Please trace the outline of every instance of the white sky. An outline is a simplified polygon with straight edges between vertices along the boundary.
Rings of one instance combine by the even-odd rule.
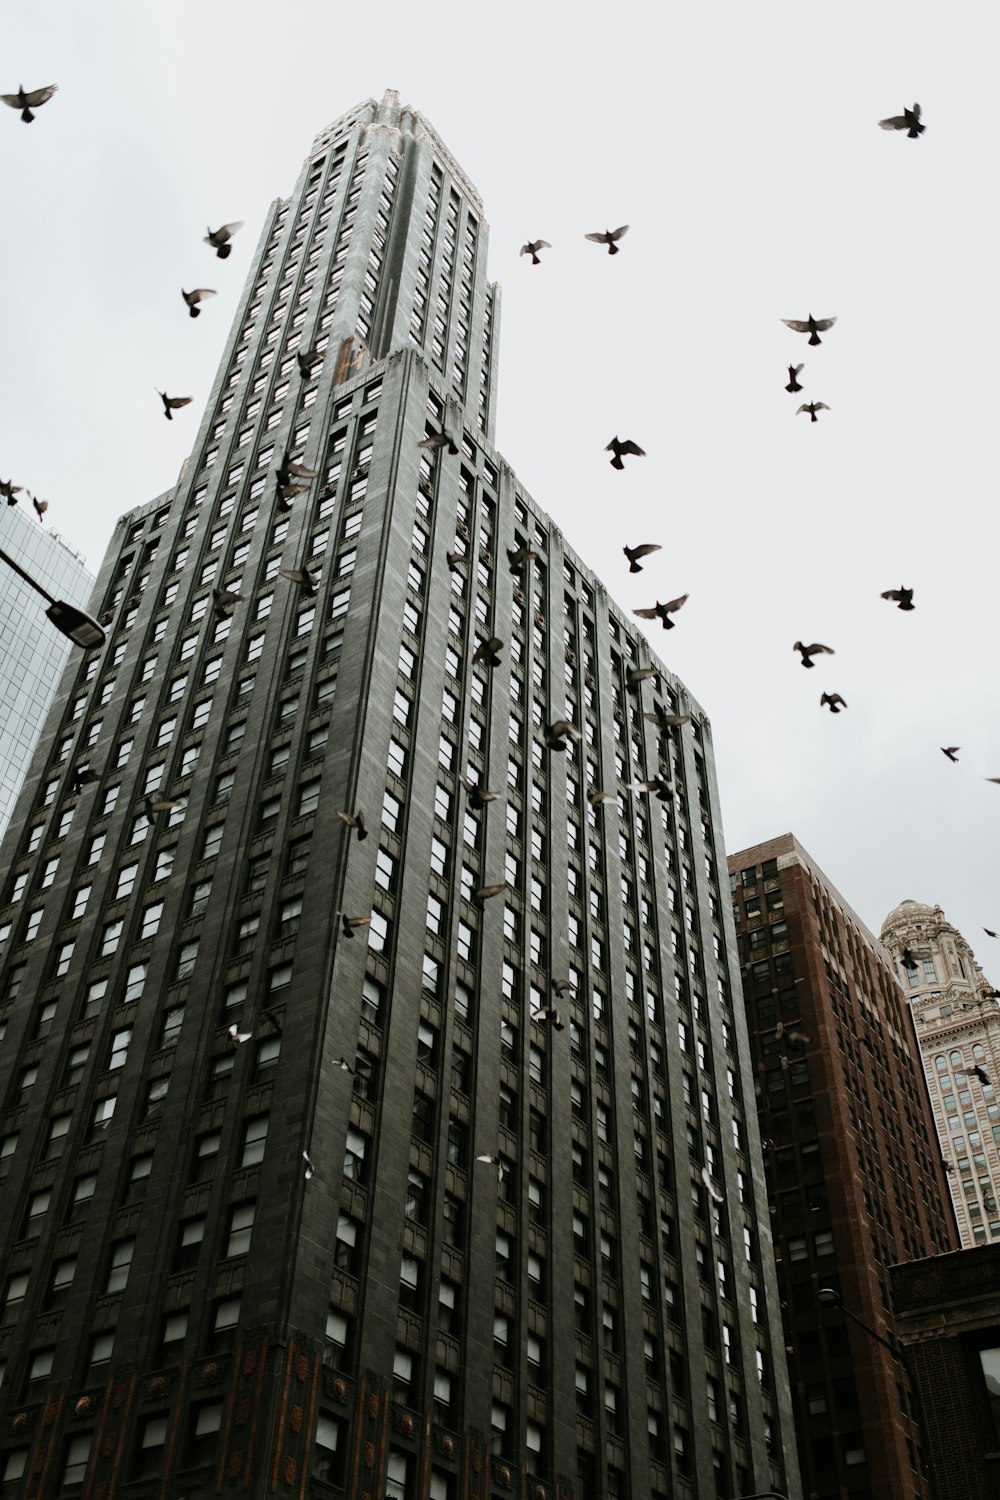
[[[982,925],[1000,927],[1000,901],[992,843],[1000,816],[1000,745],[993,588],[997,551],[996,376],[997,12],[983,4],[773,0],[693,4],[413,3],[350,6],[311,0],[175,0],[168,8],[139,0],[23,0],[0,19],[1,92],[56,82],[60,91],[29,128],[4,109],[0,130],[5,223],[0,245],[0,473],[50,499],[49,521],[98,566],[118,515],[170,487],[193,440],[268,202],[290,191],[313,136],[333,118],[389,86],[428,116],[482,194],[491,231],[489,274],[502,284],[498,449],[625,608],[690,593],[672,633],[650,628],[650,642],[711,715],[728,849],[792,830],[873,930],[904,896],[942,905],[996,983],[1000,969]],[[915,142],[875,125],[917,98],[928,130]],[[811,313],[840,319],[817,350],[778,321]],[[226,264],[200,242],[207,225],[247,220]],[[601,449],[615,432],[649,451],[616,475]],[[632,228],[614,260],[582,234],[626,221]],[[632,580],[619,548],[659,540],[665,548]],[[180,286],[219,288],[197,323],[186,317]],[[807,675],[790,647],[796,638],[836,648]],[[197,403],[167,426],[153,385]],[[878,594],[903,583],[915,588],[916,611],[903,615]],[[536,269],[517,250],[538,235],[554,245]],[[840,690],[850,707],[836,719],[818,706],[821,690]],[[785,394],[786,365],[803,360],[802,397]],[[793,412],[807,398],[829,402],[816,426]],[[962,746],[958,766],[940,754],[943,744]]]

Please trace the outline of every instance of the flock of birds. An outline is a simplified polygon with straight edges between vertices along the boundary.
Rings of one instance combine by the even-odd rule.
[[[287,449],[275,472],[278,510],[288,511],[297,495],[309,490],[317,471],[295,461]],[[50,101],[58,88],[54,85],[0,96],[2,102],[19,111],[22,122],[31,124],[36,110]],[[547,751],[564,751],[583,737],[577,725],[558,719],[537,731]],[[924,130],[919,103],[879,122],[882,129],[900,132],[915,140]],[[640,619],[659,622],[665,631],[675,627],[673,617],[689,598],[686,594],[632,612]],[[820,346],[822,335],[835,325],[835,317],[815,318],[811,313],[804,319],[782,319],[788,329],[808,336],[809,346]],[[573,992],[569,980],[551,980],[552,1003],[536,1011],[534,1019],[562,1031],[564,1023],[555,1001]],[[242,221],[234,221],[209,230],[204,239],[221,261],[227,259]],[[659,775],[632,783],[630,789],[666,801],[676,791],[662,761]],[[633,440],[615,435],[606,446],[612,468],[623,471],[625,457],[642,458],[646,451]],[[489,670],[499,667],[505,642],[497,636],[478,642],[471,661]],[[306,596],[316,595],[320,578],[305,565],[295,569],[279,569],[279,576],[298,585]],[[662,549],[659,543],[646,542],[622,548],[632,574],[642,573],[644,560]],[[27,494],[41,522],[49,505],[9,480],[0,480],[0,498],[15,506],[21,493]],[[605,246],[609,256],[617,255],[629,225],[585,234],[588,241]],[[500,796],[465,777],[460,779],[470,807],[481,811]],[[688,714],[670,714],[660,706],[643,716],[655,724],[662,737],[689,720]],[[833,648],[823,643],[796,641],[792,649],[798,652],[804,669],[814,668],[814,657],[835,654]],[[144,797],[144,811],[150,820],[183,804],[185,799],[153,795]],[[456,456],[460,449],[451,435],[444,431],[426,435],[418,446]],[[211,287],[180,290],[191,319],[200,317],[204,300],[217,294]],[[360,841],[368,837],[363,810],[336,813],[345,829]],[[244,599],[239,592],[215,586],[212,591],[212,607],[222,615]],[[905,612],[914,610],[913,588],[902,586],[883,591],[881,597]],[[507,550],[511,573],[522,574],[539,555],[527,547]],[[342,935],[348,939],[371,924],[372,914],[353,916],[339,911]],[[322,351],[297,351],[298,374],[308,379],[323,359]],[[537,237],[521,246],[520,256],[529,255],[533,266],[541,264],[541,251],[553,249],[549,241]],[[96,770],[84,765],[70,773],[73,793],[101,778]],[[191,396],[173,396],[158,390],[166,419],[193,401]],[[839,692],[821,694],[820,705],[835,714],[849,706]],[[479,905],[506,890],[506,882],[477,888],[472,897]],[[659,675],[655,668],[630,668],[627,683],[634,691],[643,680]],[[787,393],[799,394],[804,363],[788,366]],[[455,572],[467,566],[468,559],[457,538],[456,549],[447,553],[448,567]],[[825,402],[813,400],[798,407],[795,415],[806,413],[816,423],[818,412],[831,410]],[[226,1032],[235,1047],[247,1042],[253,1034],[234,1023]],[[615,791],[592,789],[587,798],[594,807],[617,798]],[[502,1178],[504,1168],[499,1156],[483,1154],[476,1161],[496,1165]],[[950,762],[957,762],[959,746],[940,747]],[[307,1153],[303,1152],[307,1179],[315,1171]],[[808,1040],[799,1033],[788,1037],[794,1044]],[[720,1202],[709,1176],[705,1187]],[[347,1072],[354,1071],[343,1057],[338,1064]],[[279,1031],[277,1018],[265,1011]]]

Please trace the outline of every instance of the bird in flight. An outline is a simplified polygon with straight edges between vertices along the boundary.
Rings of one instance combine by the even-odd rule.
[[[57,85],[46,86],[32,91],[25,91],[20,84],[17,93],[0,95],[0,99],[10,107],[21,111],[21,120],[25,123],[31,123],[35,117],[32,110],[48,102],[57,90]]]
[[[581,730],[571,722],[564,720],[558,720],[543,728],[542,738],[547,748],[554,750],[566,750],[571,742],[579,741],[582,736]]]
[[[71,776],[71,785],[70,790],[73,795],[78,795],[86,785],[98,783],[100,779],[100,773],[88,766],[72,769]]]
[[[531,548],[525,546],[514,549],[506,548],[509,566],[511,574],[523,573],[530,562],[539,559],[539,554]]]
[[[341,914],[342,918],[342,931],[345,938],[354,939],[355,929],[370,925],[371,921],[371,914],[363,917],[350,917],[345,914]]]
[[[882,598],[896,602],[899,609],[905,611],[912,611],[915,607],[912,601],[914,590],[902,586],[898,589],[885,590],[881,594]]]
[[[167,420],[173,420],[173,411],[190,404],[193,398],[187,397],[170,397],[161,391],[156,391],[163,403],[164,407],[165,416]]]
[[[665,630],[674,628],[675,623],[669,616],[681,608],[689,596],[686,594],[665,603],[657,602],[654,607],[636,609],[632,611],[635,616],[650,620],[659,619]]]
[[[315,597],[318,591],[318,577],[306,568],[301,569],[278,569],[278,575],[288,580],[299,584],[302,588],[307,597]]]
[[[29,498],[31,499],[33,507],[37,514],[40,522],[43,522],[44,515],[49,507],[49,502],[38,498],[29,492]]]
[[[450,572],[456,572],[468,564],[468,559],[465,554],[457,551],[450,550],[446,552],[446,561]]]
[[[368,836],[363,811],[359,808],[353,815],[344,811],[337,810],[337,817],[346,826],[355,830],[358,842],[364,841]]]
[[[520,252],[521,257],[527,254],[531,256],[531,265],[538,265],[540,261],[539,251],[545,248],[551,248],[551,244],[543,239],[537,239],[522,245]]]
[[[625,224],[613,230],[607,230],[600,232],[587,233],[584,238],[591,242],[607,245],[609,255],[614,255],[619,252],[618,241],[627,233],[629,226]]]
[[[12,506],[17,504],[16,496],[22,492],[23,487],[14,485],[12,481],[4,481],[0,480],[0,497],[6,499],[8,505]]]
[[[808,411],[811,421],[815,423],[818,419],[817,414],[819,410],[828,410],[832,409],[826,403],[820,402],[813,402],[806,404],[801,404],[795,414],[800,414]]]
[[[305,1163],[304,1177],[306,1181],[311,1180],[315,1172],[315,1168],[307,1151],[303,1150],[302,1154],[302,1158]]]
[[[504,892],[507,888],[506,883],[502,883],[481,887],[475,890],[473,894],[473,899],[480,905],[484,904],[486,900]]]
[[[353,1075],[354,1070],[346,1058],[342,1054],[337,1060],[335,1066],[340,1070],[349,1074]]]
[[[223,259],[228,258],[232,251],[231,238],[242,227],[243,221],[236,221],[223,225],[215,231],[209,229],[203,240],[215,249],[218,258]]]
[[[799,383],[797,378],[804,368],[804,364],[801,363],[795,366],[788,365],[789,382],[785,385],[785,390],[790,393],[796,393],[801,391],[802,387]]]
[[[197,304],[207,296],[216,295],[214,289],[202,288],[197,288],[188,293],[182,287],[182,296],[189,310],[190,317],[197,318],[201,311]]]
[[[478,784],[473,782],[468,777],[464,776],[460,780],[467,794],[470,806],[475,810],[482,810],[492,801],[497,799],[501,794],[481,789]]]
[[[237,1023],[232,1023],[227,1029],[227,1036],[234,1046],[238,1046],[243,1044],[252,1038],[253,1033],[249,1031],[241,1031]]]
[[[220,587],[212,587],[212,600],[213,608],[220,613],[224,613],[238,602],[243,602],[243,596],[238,592]]]
[[[841,709],[848,706],[846,702],[839,693],[829,694],[824,692],[821,696],[820,702],[821,706],[828,706],[831,713],[839,713]]]
[[[986,1069],[979,1064],[975,1064],[972,1070],[981,1083],[991,1087],[991,1079]]]
[[[504,643],[500,638],[494,637],[485,641],[481,641],[474,652],[471,659],[473,664],[481,663],[490,668],[496,668],[500,666],[499,652],[503,649]]]
[[[617,800],[617,794],[613,791],[600,789],[596,789],[588,793],[588,803],[592,806],[596,807],[604,803]]]
[[[652,712],[646,712],[643,716],[646,720],[655,724],[661,733],[667,734],[671,728],[680,726],[690,721],[690,714],[670,714],[662,705],[656,704]]]
[[[943,753],[951,762],[956,763],[958,759],[958,752],[961,747],[955,746],[949,747],[940,747]]]
[[[819,332],[824,332],[831,328],[837,320],[836,317],[816,320],[810,312],[807,320],[781,319],[783,323],[794,331],[811,334],[808,341],[810,345],[818,345],[822,342],[819,336]]]
[[[629,789],[636,792],[642,792],[655,795],[658,801],[667,802],[673,794],[675,788],[664,775],[657,775],[657,777],[635,781],[629,784]]]
[[[459,448],[448,434],[443,433],[428,433],[417,445],[418,447],[431,450],[446,448],[449,455],[456,456],[459,452]]]
[[[984,927],[983,930],[986,934],[992,938],[996,938],[998,935],[996,931]]]
[[[291,448],[285,450],[285,453],[277,470],[277,481],[280,489],[292,488],[294,479],[299,478],[310,480],[316,477],[316,470],[292,461],[291,456]]]
[[[651,666],[639,668],[628,668],[626,672],[626,683],[629,688],[637,688],[644,680],[658,680],[660,675],[659,670]]]
[[[724,1204],[725,1200],[724,1196],[718,1191],[713,1182],[710,1170],[706,1165],[701,1171],[701,1175],[702,1181],[712,1201],[719,1205]]]
[[[884,130],[901,131],[905,130],[909,139],[915,139],[927,128],[921,121],[921,106],[915,102],[911,108],[904,107],[902,115],[888,117],[879,121],[879,126]]]
[[[643,571],[639,560],[644,558],[659,550],[662,550],[661,544],[641,544],[633,548],[626,545],[622,550],[629,563],[629,572],[635,574]]]
[[[820,643],[813,643],[805,646],[800,640],[794,643],[793,650],[800,651],[802,667],[811,668],[815,665],[811,658],[817,654],[835,654],[834,649]]]
[[[538,1023],[551,1025],[554,1031],[560,1031],[564,1030],[564,1024],[556,1007],[549,1006],[539,1008],[531,1017]]]
[[[143,807],[147,818],[151,821],[156,814],[183,806],[185,798],[177,798],[157,797],[151,793],[143,798]]]
[[[613,456],[610,462],[611,466],[619,470],[624,469],[623,455],[645,456],[645,451],[632,440],[620,441],[616,435],[606,446],[605,451],[613,452]]]
[[[296,356],[299,373],[304,378],[308,378],[311,374],[314,366],[322,362],[324,355],[323,351],[314,348],[308,351],[298,351]]]

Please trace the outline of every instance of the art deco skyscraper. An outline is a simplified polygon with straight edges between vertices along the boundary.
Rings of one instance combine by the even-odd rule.
[[[773,1489],[799,1496],[775,1280],[730,916],[719,885],[723,856],[709,722],[668,670],[646,678],[647,648],[493,449],[496,291],[486,281],[486,229],[478,196],[427,122],[389,95],[362,105],[316,139],[290,201],[274,204],[185,476],[174,491],[123,517],[98,582],[110,643],[64,683],[5,853],[11,933],[0,961],[6,1236],[0,1357],[7,1361],[2,1474],[32,1500],[59,1495],[486,1497],[717,1497]],[[101,781],[71,796],[66,769],[85,755]],[[653,707],[691,714],[682,727],[650,723]],[[659,798],[629,787],[661,774]]]
[[[892,1352],[893,1328],[888,1267],[955,1249],[957,1245],[916,1048],[904,999],[887,954],[798,841],[786,834],[728,857],[762,1129],[788,1344],[804,1492],[821,1500],[933,1500],[935,1483],[924,1474],[932,1456],[922,1449],[920,1413],[902,1365]],[[815,1294],[823,1288],[833,1295],[825,1307]]]
[[[1000,1082],[1000,1011],[995,990],[989,985],[967,941],[945,918],[941,908],[905,899],[884,919],[881,937],[894,962],[909,1003],[962,1244],[966,1247],[1000,1238],[1000,1107],[996,1090]]]

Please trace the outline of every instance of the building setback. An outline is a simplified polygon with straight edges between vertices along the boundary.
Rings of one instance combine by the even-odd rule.
[[[785,835],[728,857],[743,980],[783,1309],[804,1493],[820,1500],[933,1500],[933,1490],[921,1472],[919,1426],[902,1366],[878,1340],[893,1341],[888,1269],[892,1264],[954,1249],[957,1243],[909,1016],[888,956],[793,835]],[[877,1334],[873,1337],[838,1309],[815,1300],[821,1287],[840,1294],[844,1307]]]
[[[966,1248],[1000,1236],[1000,1113],[995,1084],[1000,1075],[1000,1008],[995,990],[988,984],[968,942],[945,918],[941,907],[905,900],[886,917],[880,937],[892,958],[909,1003],[961,1242]]]
[[[29,1500],[69,1496],[274,1496],[700,1500],[770,1489],[800,1497],[771,1244],[731,918],[718,883],[724,857],[709,722],[673,675],[636,676],[649,651],[493,448],[496,290],[486,282],[486,229],[478,197],[428,123],[389,94],[346,115],[315,141],[291,199],[272,208],[186,473],[176,490],[121,520],[97,584],[110,641],[66,677],[3,855],[11,933],[1,954],[0,1159],[6,1172],[0,1359],[6,1363],[0,1473]],[[83,750],[101,779],[72,796],[68,776]],[[649,722],[655,707],[691,720],[669,728]],[[662,775],[660,799],[629,784]]]
[[[71,647],[69,640],[45,617],[46,601],[0,559],[0,838],[4,835]],[[52,596],[84,608],[95,582],[82,557],[56,533],[42,526],[17,503],[12,506],[6,501],[0,502],[0,551],[7,553]]]

